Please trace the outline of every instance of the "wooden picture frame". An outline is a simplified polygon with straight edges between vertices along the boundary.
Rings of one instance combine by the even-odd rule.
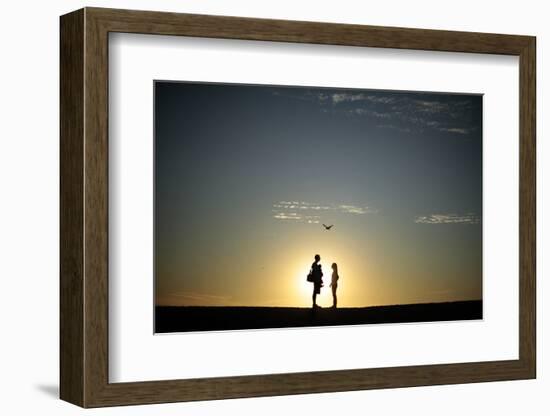
[[[60,94],[61,186],[60,299],[60,395],[62,399],[83,407],[92,407],[342,391],[536,378],[535,276],[536,223],[535,154],[535,64],[536,42],[534,37],[523,36],[305,22],[93,8],[86,8],[62,16],[60,20]],[[514,360],[297,373],[122,383],[109,383],[108,370],[108,35],[115,32],[338,45],[509,55],[519,56],[520,183],[519,348],[519,359]]]

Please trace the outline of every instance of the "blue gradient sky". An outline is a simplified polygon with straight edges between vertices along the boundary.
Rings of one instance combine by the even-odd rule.
[[[481,299],[482,129],[482,97],[478,95],[412,93],[369,90],[163,82],[155,82],[155,273],[156,305],[246,305],[309,306],[311,287],[304,279],[316,253],[321,255],[326,281],[330,281],[330,264],[337,261],[340,273],[339,306],[361,306],[471,299]],[[323,289],[319,303],[331,304],[329,290]],[[325,231],[321,224],[334,224],[333,230]]]

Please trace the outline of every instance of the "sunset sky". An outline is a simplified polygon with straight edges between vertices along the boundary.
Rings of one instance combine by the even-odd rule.
[[[322,306],[332,304],[329,285],[332,262],[338,263],[340,276],[338,292],[339,307],[482,299],[482,95],[436,94],[369,90],[191,83],[156,81],[155,88],[155,298],[156,305],[255,306],[311,306],[312,285],[305,280],[315,254],[321,254],[325,285],[317,302]],[[322,223],[335,226],[326,232]]]

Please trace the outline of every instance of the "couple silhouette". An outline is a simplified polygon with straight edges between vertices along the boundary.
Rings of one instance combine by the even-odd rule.
[[[316,302],[317,295],[321,293],[321,288],[324,286],[322,278],[323,276],[322,268],[320,262],[321,258],[319,254],[316,254],[309,274],[307,278],[308,281],[313,283],[312,308],[314,309],[319,307]],[[332,290],[333,302],[332,308],[337,308],[337,297],[336,292],[337,290],[339,277],[338,272],[338,267],[336,263],[332,263],[332,268],[333,272],[330,286]]]

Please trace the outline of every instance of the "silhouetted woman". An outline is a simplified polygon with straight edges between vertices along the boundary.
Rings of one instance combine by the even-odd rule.
[[[336,263],[332,263],[332,270],[333,270],[331,282],[330,286],[328,286],[332,288],[333,303],[332,307],[335,308],[337,307],[337,297],[336,292],[337,290],[339,277],[338,272],[338,267]]]
[[[321,260],[320,255],[316,254],[315,256],[315,260],[311,267],[311,271],[313,278],[313,283],[314,285],[312,297],[313,304],[312,308],[317,308],[316,300],[317,294],[320,294],[321,288],[323,285],[322,277],[323,275],[321,267],[320,260]]]

